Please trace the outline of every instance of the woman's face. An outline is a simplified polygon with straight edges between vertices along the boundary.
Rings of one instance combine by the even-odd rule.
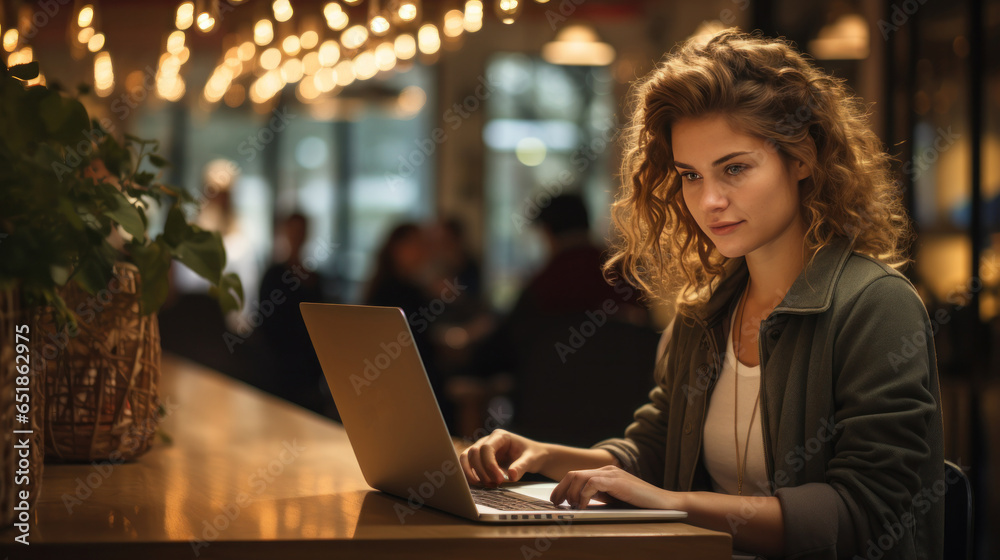
[[[683,197],[688,209],[701,229],[723,256],[731,258],[757,253],[761,256],[778,256],[790,250],[801,250],[805,229],[801,216],[798,182],[810,174],[805,164],[794,160],[787,162],[761,138],[745,134],[733,129],[722,115],[710,115],[704,117],[678,120],[672,128],[672,142],[676,169],[681,176]]]

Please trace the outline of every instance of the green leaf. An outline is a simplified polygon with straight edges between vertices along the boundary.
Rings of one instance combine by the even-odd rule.
[[[170,165],[168,161],[164,158],[158,155],[154,154],[149,154],[149,160],[152,165],[158,168],[162,168]]]
[[[142,215],[139,210],[128,201],[117,189],[114,189],[115,195],[115,208],[106,210],[103,214],[119,224],[122,228],[136,239],[141,240],[145,240],[146,225]]]
[[[143,314],[149,314],[159,309],[167,298],[169,285],[169,271],[171,262],[170,249],[159,238],[156,242],[146,245],[136,242],[129,243],[128,248],[133,260],[140,272],[141,279],[141,305]]]
[[[39,76],[39,64],[36,60],[31,62],[10,67],[9,71],[11,76],[23,80],[30,80]]]
[[[148,172],[141,172],[135,174],[134,178],[134,182],[140,185],[145,187],[149,187],[155,177],[155,174]]]
[[[210,287],[210,294],[218,299],[221,308],[224,312],[239,311],[245,302],[243,292],[242,283],[238,276],[234,273],[228,273],[223,276],[219,285]]]
[[[175,258],[193,271],[213,284],[219,285],[226,260],[224,247],[220,233],[199,230],[194,232],[179,245],[170,250]]]
[[[183,212],[178,206],[174,205],[169,210],[164,228],[163,236],[167,245],[173,248],[178,247],[186,239],[196,231],[195,227],[188,224]]]

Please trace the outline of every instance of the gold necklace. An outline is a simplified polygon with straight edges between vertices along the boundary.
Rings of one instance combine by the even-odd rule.
[[[738,406],[739,366],[740,362],[739,355],[742,345],[742,324],[745,306],[749,293],[750,279],[737,310],[737,332],[738,338],[734,336],[734,351],[735,357],[734,374],[734,442],[736,449],[736,458],[738,495],[742,495],[742,489],[745,472],[749,446],[750,433],[753,427],[753,422],[759,405],[759,386],[746,437],[741,468],[738,435]]]

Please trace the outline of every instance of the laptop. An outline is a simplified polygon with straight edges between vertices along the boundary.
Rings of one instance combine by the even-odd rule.
[[[466,480],[403,311],[399,308],[308,303],[300,303],[300,309],[345,429],[367,483],[372,487],[401,499],[394,508],[401,523],[424,505],[475,521],[495,523],[545,523],[678,520],[687,517],[683,511],[610,507],[595,501],[582,510],[551,503],[548,498],[556,483],[509,484],[496,489],[473,487]]]

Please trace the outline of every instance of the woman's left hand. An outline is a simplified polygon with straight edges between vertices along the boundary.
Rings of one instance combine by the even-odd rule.
[[[567,500],[572,508],[585,509],[592,498],[602,501],[608,501],[612,498],[640,508],[655,509],[682,509],[680,494],[662,489],[648,483],[616,466],[606,466],[598,469],[571,471],[561,480],[551,494],[551,501],[557,505]]]

